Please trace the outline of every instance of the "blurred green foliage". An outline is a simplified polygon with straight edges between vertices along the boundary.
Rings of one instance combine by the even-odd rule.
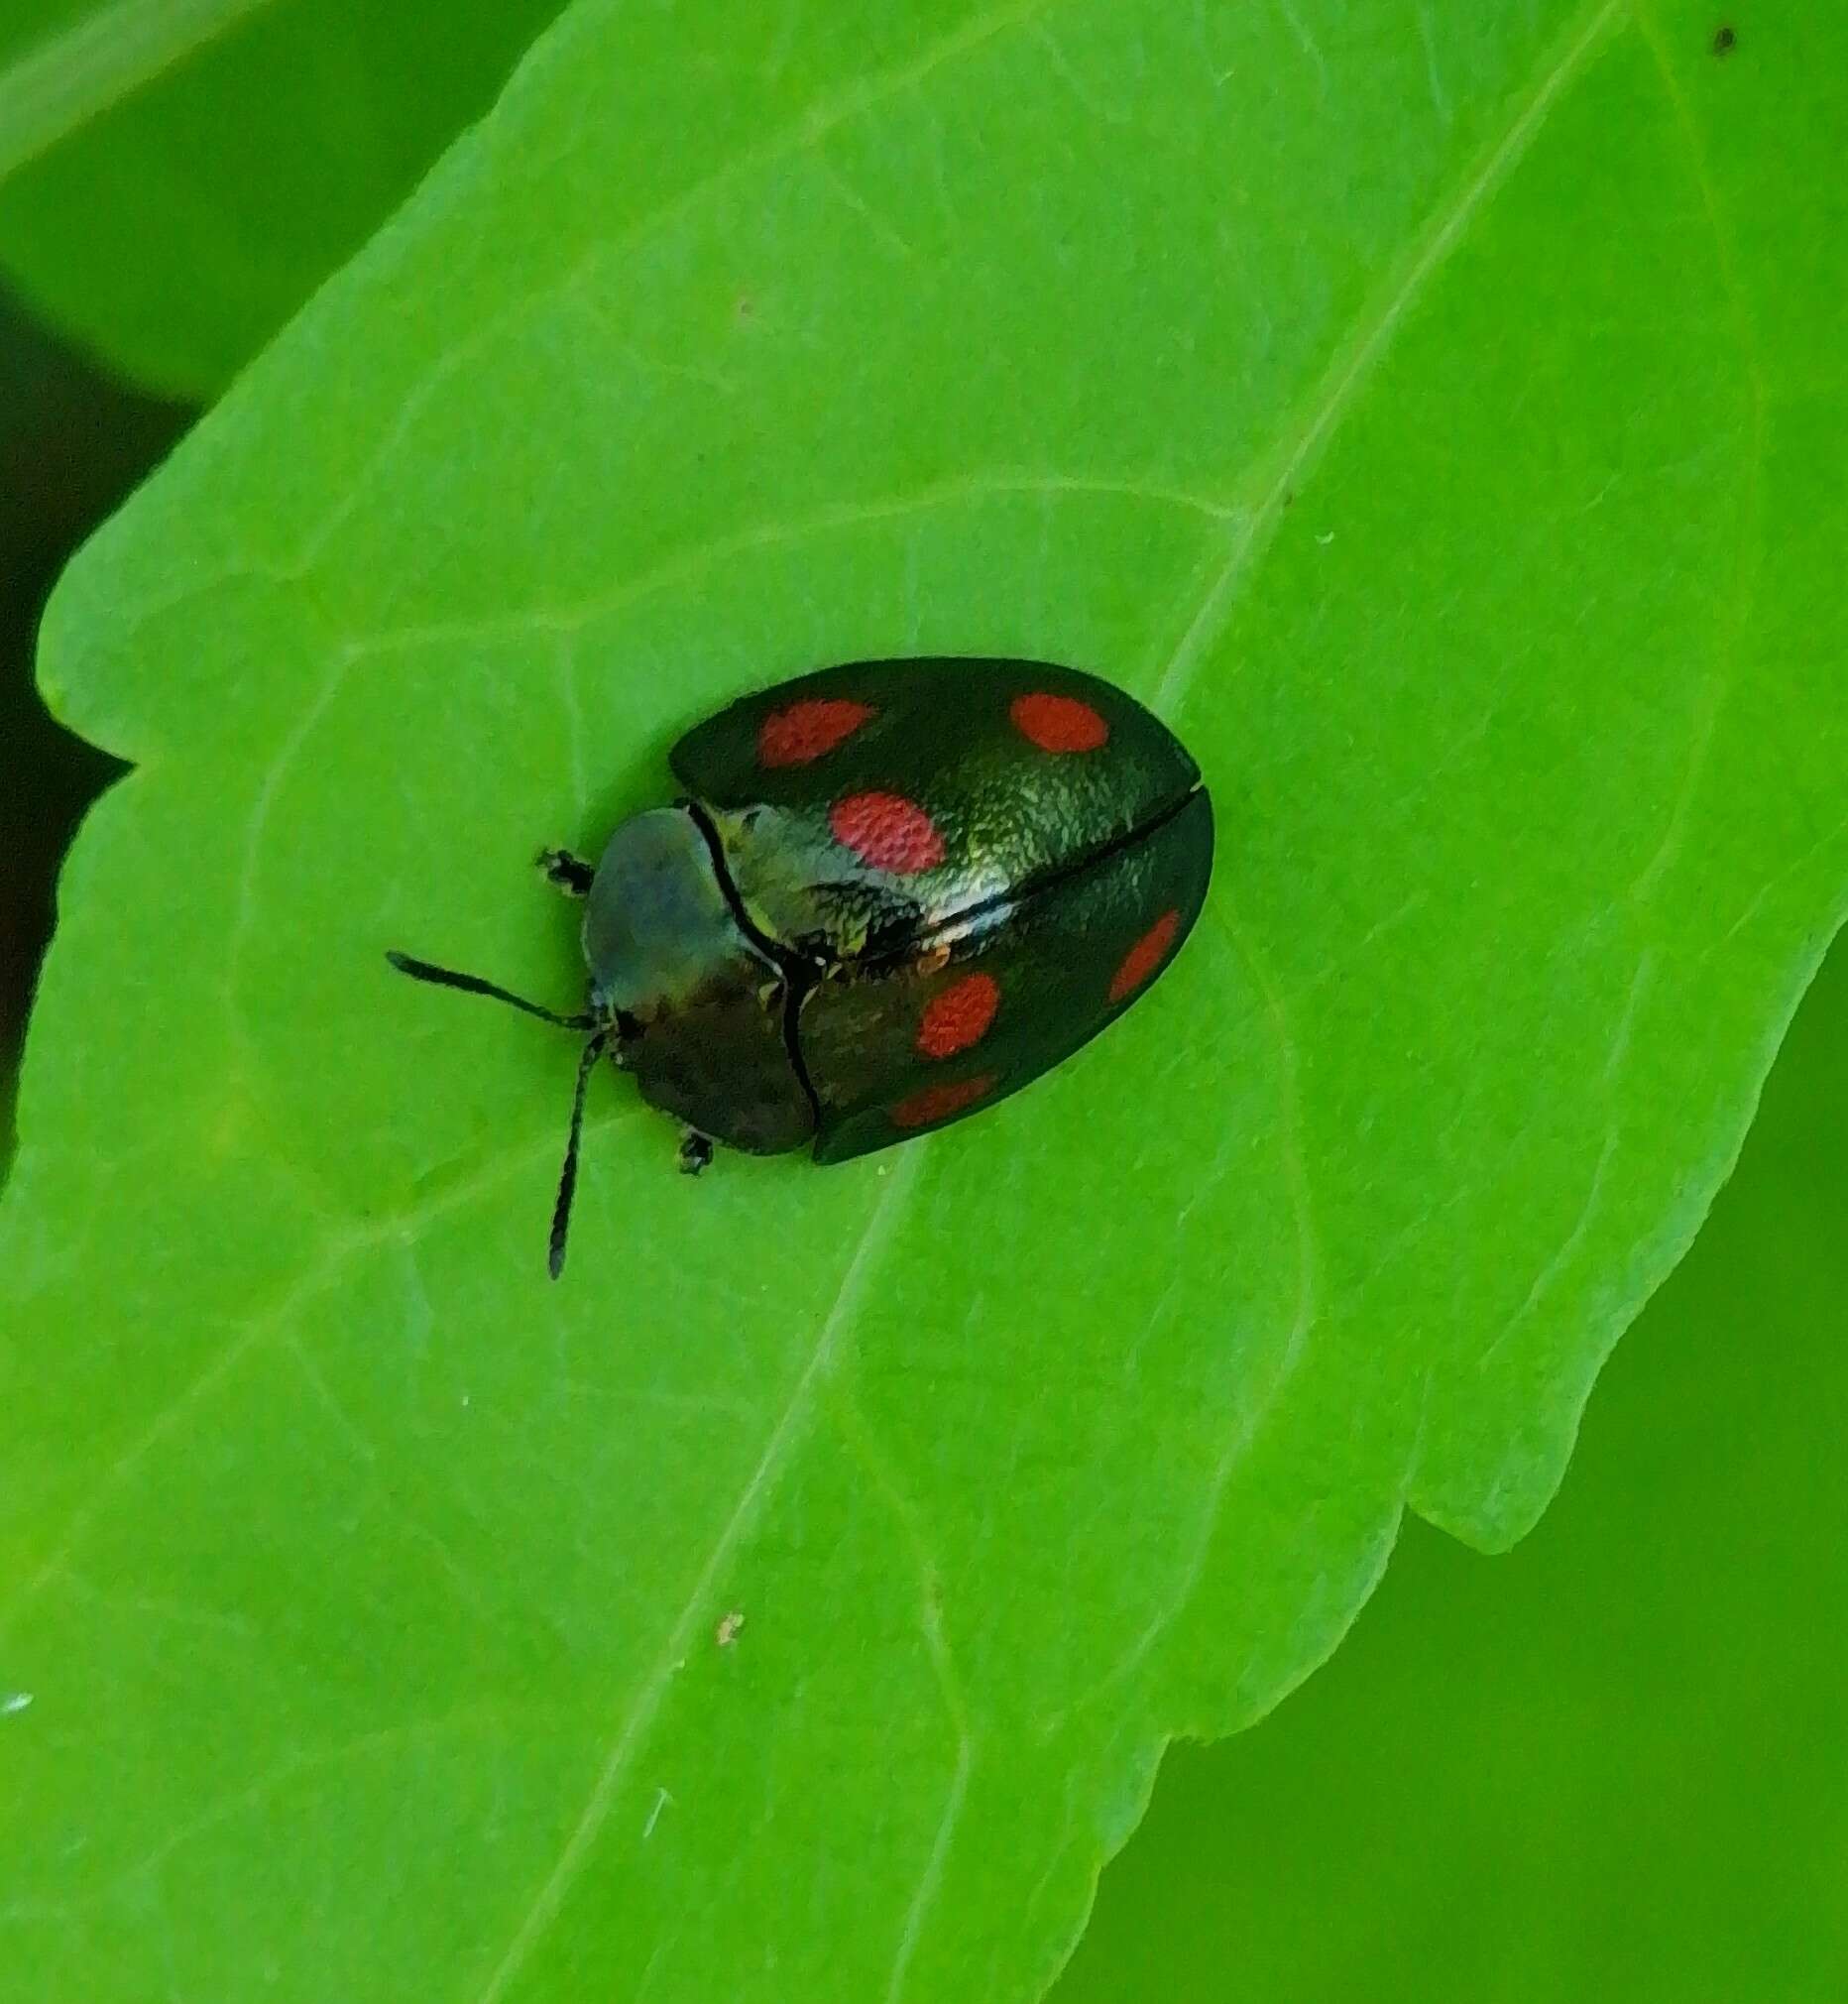
[[[214,394],[405,196],[462,125],[487,111],[516,61],[558,9],[561,0],[459,0],[459,4],[397,5],[371,0],[9,0],[0,14],[0,271],[50,319],[138,380],[179,397]]]
[[[1618,1996],[1636,2004],[1837,2004],[1848,1992],[1848,1766],[1843,1658],[1848,1622],[1848,952],[1835,950],[1795,1019],[1738,1170],[1694,1247],[1605,1368],[1563,1491],[1512,1556],[1489,1563],[1418,1523],[1409,1524],[1382,1586],[1336,1659],[1265,1724],[1233,1742],[1171,1751],[1143,1827],[1104,1876],[1091,1927],[1053,2004],[1570,2004]]]

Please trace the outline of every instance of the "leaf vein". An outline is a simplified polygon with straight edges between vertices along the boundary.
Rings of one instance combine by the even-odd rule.
[[[975,1752],[970,1707],[943,1618],[942,1572],[926,1535],[919,1505],[900,1485],[879,1447],[868,1419],[848,1388],[840,1387],[832,1402],[843,1436],[898,1525],[919,1576],[919,1627],[954,1742],[952,1769],[937,1827],[900,1930],[885,1997],[887,2004],[899,2004],[926,1918],[938,1894],[954,1835],[965,1809]]]
[[[795,519],[767,519],[678,552],[608,591],[566,607],[520,608],[492,618],[423,623],[346,639],[342,650],[355,660],[404,648],[518,639],[538,632],[576,633],[595,620],[611,616],[656,592],[695,580],[708,567],[727,558],[828,532],[896,520],[966,500],[1024,496],[1067,495],[1137,500],[1188,510],[1220,522],[1232,518],[1233,508],[1209,495],[1130,479],[1077,474],[1004,472],[959,476],[934,485],[868,501],[832,504]]]
[[[1189,1554],[1162,1605],[1111,1669],[1071,1707],[1058,1724],[1121,1687],[1148,1659],[1183,1614],[1205,1575],[1231,1478],[1301,1367],[1320,1313],[1322,1255],[1304,1144],[1299,1047],[1281,988],[1260,951],[1219,897],[1210,898],[1206,912],[1223,941],[1246,964],[1259,991],[1272,1031],[1278,1070],[1278,1136],[1281,1170],[1293,1221],[1297,1253],[1297,1293],[1289,1327],[1266,1379],[1232,1427],[1208,1479]]]
[[[198,1372],[164,1403],[143,1431],[120,1453],[70,1514],[57,1544],[37,1570],[25,1578],[0,1615],[0,1633],[62,1572],[91,1523],[152,1451],[242,1363],[288,1328],[289,1318],[317,1295],[334,1285],[350,1260],[411,1235],[431,1221],[491,1193],[508,1176],[556,1151],[556,1134],[548,1132],[542,1141],[497,1150],[474,1175],[426,1200],[330,1239],[316,1259],[265,1305],[253,1309],[238,1333],[220,1347]],[[590,1135],[613,1130],[649,1114],[637,1105],[586,1125]]]
[[[868,1216],[827,1315],[821,1321],[811,1353],[749,1479],[693,1582],[682,1608],[665,1635],[654,1664],[615,1729],[583,1807],[550,1870],[537,1888],[510,1944],[488,1978],[479,2004],[499,2004],[539,1942],[552,1926],[607,1821],[619,1787],[642,1739],[651,1726],[719,1577],[753,1523],[759,1503],[771,1492],[796,1443],[880,1257],[908,1204],[922,1158],[924,1142],[908,1145]]]
[[[1544,66],[1503,135],[1464,181],[1433,212],[1408,261],[1359,318],[1309,396],[1286,420],[1273,455],[1276,467],[1230,540],[1228,550],[1158,682],[1152,705],[1169,716],[1187,695],[1205,655],[1222,634],[1242,584],[1276,529],[1286,501],[1340,424],[1435,274],[1441,269],[1467,229],[1526,152],[1556,102],[1580,73],[1593,51],[1629,0],[1601,0]]]
[[[1716,637],[1712,661],[1698,701],[1682,777],[1658,846],[1631,885],[1630,897],[1637,905],[1647,904],[1682,851],[1690,814],[1709,762],[1719,719],[1736,678],[1736,656],[1755,600],[1763,548],[1763,470],[1769,422],[1769,398],[1753,316],[1738,272],[1733,245],[1686,95],[1680,85],[1647,0],[1638,0],[1637,25],[1688,156],[1689,168],[1713,241],[1715,269],[1727,302],[1749,402],[1749,439],[1740,481],[1731,601]]]
[[[417,379],[371,450],[360,463],[343,496],[279,574],[296,579],[311,569],[355,512],[375,475],[401,446],[426,409],[467,362],[545,301],[575,292],[615,258],[639,244],[731,181],[789,157],[816,153],[829,134],[879,104],[915,88],[939,68],[1023,24],[1053,5],[1056,0],[1017,0],[969,21],[900,67],[848,86],[794,118],[760,146],[749,148],[604,240],[591,245],[559,277],[514,300],[437,358]]]

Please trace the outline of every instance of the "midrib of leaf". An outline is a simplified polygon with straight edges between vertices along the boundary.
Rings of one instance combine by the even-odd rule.
[[[116,0],[0,67],[0,183],[199,49],[217,39],[269,4],[269,0]]]

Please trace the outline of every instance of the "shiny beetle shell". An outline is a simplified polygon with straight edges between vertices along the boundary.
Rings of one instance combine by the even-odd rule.
[[[844,1161],[991,1107],[1078,1049],[1145,992],[1186,940],[1204,901],[1213,858],[1212,806],[1194,762],[1166,726],[1119,688],[1074,669],[1011,659],[875,660],[836,666],[744,698],[684,735],[671,753],[672,769],[685,790],[677,849],[706,916],[691,930],[677,913],[666,929],[676,945],[612,956],[607,932],[621,912],[632,943],[661,900],[637,880],[632,824],[615,835],[596,873],[585,926],[593,1008],[618,1006],[640,1023],[620,1054],[647,1097],[708,1136],[756,1152],[779,1152],[811,1138],[818,1162]]]

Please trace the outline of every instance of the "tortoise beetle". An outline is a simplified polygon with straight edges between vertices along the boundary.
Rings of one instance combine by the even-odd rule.
[[[475,977],[393,952],[391,964],[411,977],[501,1000],[558,1026],[585,1032],[550,1240],[550,1272],[562,1270],[588,1078],[603,1053],[635,1076],[643,1099],[684,1122],[681,1166],[697,1172],[717,1142],[763,1155],[811,1143],[817,1163],[841,1162],[949,1123],[1003,1099],[1084,1045],[1145,991],[1187,937],[1205,900],[1214,844],[1211,803],[1194,761],[1162,722],[1120,689],[1079,670],[1026,660],[954,657],[875,660],[833,666],[743,698],[682,736],[669,757],[685,797],[619,825],[594,866],[557,850],[539,859],[552,881],[586,900],[582,937],[590,984],[585,1010],[564,1015]]]

